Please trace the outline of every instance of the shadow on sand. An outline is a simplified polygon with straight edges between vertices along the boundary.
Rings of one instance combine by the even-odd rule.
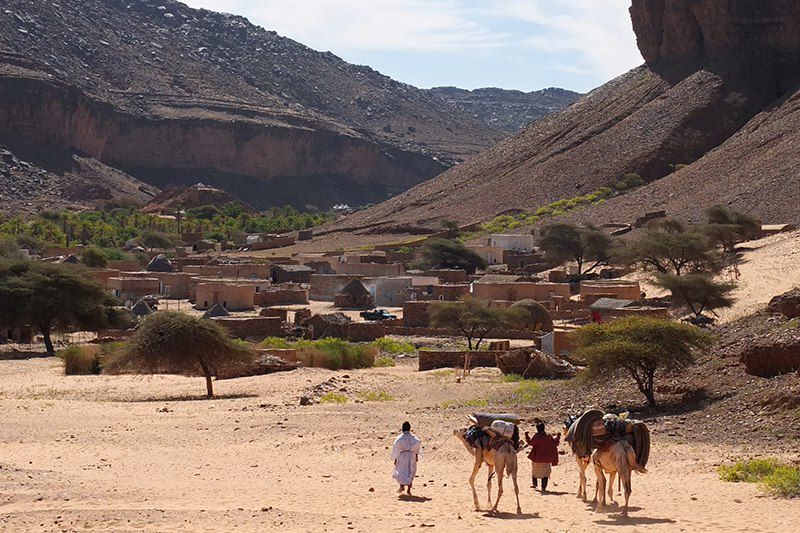
[[[421,496],[404,494],[399,496],[398,495],[398,500],[406,502],[419,503],[423,503],[433,500],[430,498]]]
[[[487,518],[499,519],[504,520],[526,520],[535,519],[539,518],[539,513],[524,513],[520,514],[507,512],[498,512],[494,513],[490,512],[484,512],[483,516]]]
[[[113,400],[125,403],[148,403],[171,402],[185,402],[208,401],[229,400],[238,399],[257,398],[258,394],[243,394],[224,394],[216,395],[212,398],[208,398],[204,395],[182,395],[158,397],[140,398],[126,398]]]

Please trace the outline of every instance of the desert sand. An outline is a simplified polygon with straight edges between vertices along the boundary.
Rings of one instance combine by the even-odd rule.
[[[634,476],[631,517],[623,519],[616,508],[598,515],[575,497],[578,473],[571,457],[564,454],[554,472],[550,495],[543,496],[530,489],[530,463],[520,455],[520,484],[523,515],[517,517],[509,479],[498,517],[474,511],[467,479],[472,459],[452,435],[452,429],[465,424],[469,400],[494,396],[512,385],[501,383],[496,370],[477,370],[465,384],[446,371],[418,373],[412,359],[393,368],[343,372],[314,369],[216,383],[219,400],[197,400],[203,389],[202,379],[171,376],[64,376],[59,360],[43,358],[0,362],[0,405],[5,419],[0,429],[0,531],[416,531],[429,528],[441,532],[538,530],[543,531],[796,531],[800,512],[798,502],[763,496],[755,485],[722,483],[715,474],[715,466],[743,453],[707,442],[680,440],[654,431],[654,448],[648,474]],[[404,419],[410,420],[425,447],[412,500],[397,497],[388,456],[393,437]],[[298,405],[299,395],[331,379],[352,400],[345,404]],[[385,392],[395,397],[394,401],[357,403],[360,392]],[[485,476],[478,482],[481,501],[485,500]],[[535,409],[521,413],[531,418]]]

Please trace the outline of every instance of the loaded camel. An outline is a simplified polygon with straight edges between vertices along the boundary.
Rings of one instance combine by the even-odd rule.
[[[567,432],[566,440],[570,442],[581,472],[581,482],[584,500],[586,491],[586,478],[585,471],[588,466],[587,458],[591,456],[597,478],[595,497],[597,503],[596,512],[602,512],[607,504],[605,489],[613,502],[613,479],[617,474],[624,489],[624,503],[622,515],[627,517],[629,500],[632,489],[632,472],[646,473],[645,467],[649,458],[650,448],[650,435],[648,427],[642,422],[633,422],[614,415],[603,415],[602,411],[592,410],[585,413],[571,424]],[[606,486],[606,473],[610,475],[610,484]]]
[[[487,492],[489,505],[493,514],[497,512],[499,502],[504,492],[503,485],[504,474],[508,474],[512,477],[517,504],[517,514],[522,514],[519,498],[519,491],[517,479],[518,464],[517,457],[517,451],[511,442],[507,440],[495,448],[491,447],[487,449],[482,446],[473,446],[466,437],[468,428],[454,430],[454,434],[462,443],[474,458],[473,469],[469,481],[472,491],[476,511],[481,511],[475,484],[475,480],[483,464],[486,463],[488,467]],[[497,499],[492,507],[491,498],[491,484],[492,476],[497,473],[498,489]]]
[[[577,497],[585,502],[588,501],[587,492],[587,485],[588,479],[586,473],[592,461],[592,454],[590,449],[588,452],[578,449],[580,448],[574,440],[567,440],[570,434],[570,430],[578,419],[579,417],[568,416],[564,423],[562,430],[562,435],[569,444],[579,470],[579,484]],[[613,503],[614,500],[613,486],[616,472],[612,472],[610,476],[608,488],[608,496]],[[594,503],[598,502],[597,483],[594,499],[591,501]]]

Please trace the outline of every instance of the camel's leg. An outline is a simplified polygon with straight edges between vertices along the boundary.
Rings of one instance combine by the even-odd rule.
[[[613,488],[616,475],[617,477],[617,472],[611,472],[609,476],[609,482],[607,492],[609,498],[611,502],[614,502],[614,492]],[[621,481],[621,476],[619,477],[620,481]]]
[[[624,505],[622,513],[622,516],[627,517],[628,515],[628,508],[629,498],[631,494],[632,490],[632,481],[631,479],[632,475],[631,471],[628,471],[627,474],[622,481],[624,488]],[[624,476],[620,476],[621,478]]]
[[[522,512],[519,497],[519,490],[517,478],[517,469],[513,469],[511,473],[512,480],[513,482],[516,499],[517,505],[517,514],[521,516]]]
[[[578,498],[581,498],[584,502],[587,501],[587,480],[586,471],[588,467],[588,463],[583,458],[576,456],[576,461],[578,465],[579,471],[579,481]]]
[[[504,466],[502,460],[498,463],[496,458],[496,463],[495,467],[497,476],[498,486],[498,491],[496,499],[491,511],[496,513],[498,508],[499,502],[502,496],[504,491],[503,486],[503,479],[505,474],[504,470]]]
[[[480,511],[480,506],[478,500],[477,492],[475,488],[475,480],[482,465],[482,455],[480,451],[477,451],[476,454],[472,472],[469,481],[472,491],[475,509],[476,511]]]
[[[492,478],[495,470],[493,465],[488,465],[487,488],[487,502],[488,500],[487,508],[490,509],[492,508],[492,499],[491,494],[492,482]]]
[[[602,466],[595,464],[595,471],[597,479],[596,488],[597,507],[595,512],[598,513],[603,511],[607,502],[605,493],[606,489],[606,478]]]

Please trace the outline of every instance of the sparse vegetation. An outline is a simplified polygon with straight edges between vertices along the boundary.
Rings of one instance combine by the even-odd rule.
[[[462,269],[473,275],[477,269],[485,269],[487,265],[486,261],[479,255],[466,247],[460,242],[436,238],[428,240],[423,248],[423,257],[420,266],[429,269]]]
[[[86,266],[90,268],[104,268],[108,265],[108,260],[101,250],[94,246],[90,246],[82,250],[81,257],[81,262]]]
[[[733,482],[759,483],[766,492],[779,497],[800,497],[800,468],[785,464],[774,458],[766,458],[738,462],[732,465],[723,465],[718,468],[719,477],[724,481]]]
[[[400,341],[387,337],[383,337],[374,341],[372,345],[380,350],[381,353],[393,355],[412,354],[416,352],[414,345],[408,342]]]
[[[712,242],[719,244],[726,253],[733,253],[737,244],[757,237],[761,229],[761,223],[751,216],[719,206],[715,206],[706,211],[708,221],[703,230]]]
[[[259,343],[259,347],[263,349],[290,349],[294,346],[289,341],[283,338],[277,337],[269,337]]]
[[[71,346],[57,353],[57,355],[64,361],[64,371],[65,375],[99,375],[102,370],[101,356],[99,347],[95,346]]]
[[[306,340],[297,341],[293,346],[297,351],[298,358],[304,366],[326,368],[330,370],[341,370],[365,368],[372,367],[378,354],[378,349],[370,345],[352,343],[336,338],[325,338],[314,341]]]
[[[327,403],[340,404],[344,404],[348,402],[349,398],[345,395],[340,393],[332,392],[328,392],[320,399],[320,403],[324,404]]]
[[[394,396],[384,391],[367,391],[358,393],[358,397],[361,401],[368,402],[390,402],[395,400]]]
[[[734,302],[730,294],[735,290],[736,284],[732,282],[717,281],[708,274],[699,273],[681,276],[666,274],[656,276],[657,285],[671,292],[674,299],[683,304],[691,311],[696,318],[700,318],[704,312],[711,312],[732,306]]]
[[[515,380],[516,385],[510,396],[504,398],[502,403],[509,405],[526,405],[534,403],[540,396],[543,390],[542,384],[536,380],[529,380],[519,377],[520,379]]]
[[[454,329],[458,331],[466,338],[468,350],[479,350],[483,342],[491,333],[509,325],[524,322],[525,318],[521,316],[525,311],[512,308],[505,309],[490,307],[487,302],[473,298],[467,298],[459,302],[436,302],[431,309],[431,322],[434,327]]]
[[[373,367],[383,367],[383,368],[396,366],[396,361],[392,357],[386,356],[381,356],[377,358],[373,364]]]

